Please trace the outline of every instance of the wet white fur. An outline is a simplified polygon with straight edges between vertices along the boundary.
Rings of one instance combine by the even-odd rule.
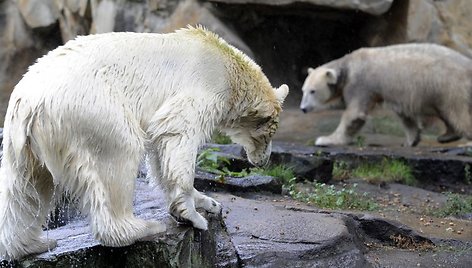
[[[282,103],[288,92],[287,85],[274,90],[259,67],[243,54],[206,30],[199,28],[189,28],[170,34],[113,33],[80,37],[52,51],[31,67],[12,93],[4,126],[4,153],[0,170],[0,259],[18,259],[25,255],[45,251],[55,246],[55,242],[41,237],[41,226],[55,202],[53,197],[68,192],[77,199],[84,213],[88,213],[93,234],[100,243],[109,246],[122,246],[131,244],[140,238],[164,231],[165,227],[160,222],[146,221],[133,217],[132,201],[139,161],[146,158],[152,176],[163,188],[173,216],[181,220],[190,221],[196,228],[207,229],[207,222],[195,209],[200,207],[216,214],[221,210],[220,204],[195,190],[193,186],[195,160],[198,148],[218,126],[246,147],[250,161],[261,166],[266,163],[270,153],[270,137],[245,121],[251,122],[260,117],[278,118]],[[267,143],[255,142],[264,136]]]

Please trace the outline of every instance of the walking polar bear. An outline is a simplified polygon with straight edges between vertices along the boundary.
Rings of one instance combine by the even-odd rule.
[[[116,247],[128,245],[143,237],[165,231],[165,226],[158,222],[140,220],[133,215],[132,200],[139,163],[145,155],[151,176],[158,179],[168,201],[170,214],[179,221],[190,221],[196,228],[207,230],[207,221],[195,209],[200,208],[217,214],[222,210],[219,203],[197,191],[193,186],[197,149],[218,127],[246,149],[249,161],[258,166],[266,165],[271,152],[271,138],[277,128],[282,103],[288,93],[287,85],[274,89],[258,65],[238,50],[202,27],[189,27],[170,34],[112,33],[80,37],[52,51],[31,67],[12,93],[4,126],[4,155],[0,172],[0,259],[17,259],[29,254],[43,252],[55,246],[55,242],[41,237],[41,227],[55,201],[51,199],[66,191],[79,200],[81,209],[88,214],[94,236],[103,245]]]
[[[449,142],[457,140],[463,136],[472,140],[472,60],[452,50],[442,46],[431,44],[402,44],[385,47],[359,49],[339,59],[327,63],[315,69],[309,69],[309,73],[302,87],[303,95],[300,107],[304,112],[327,109],[334,107],[345,106],[340,123],[335,131],[331,135],[319,137],[316,141],[315,145],[341,145],[348,144],[363,125],[369,112],[378,104],[383,102],[392,108],[395,113],[400,117],[405,128],[407,146],[416,146],[420,141],[420,134],[424,117],[429,116],[439,117],[446,124],[447,132],[438,138],[438,142]]]

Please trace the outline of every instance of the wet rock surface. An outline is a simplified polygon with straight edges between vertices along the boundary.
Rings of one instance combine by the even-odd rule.
[[[142,179],[138,179],[135,202],[135,213],[139,218],[163,221],[167,227],[166,233],[159,234],[153,237],[149,237],[130,246],[119,248],[104,247],[98,244],[90,233],[88,221],[82,217],[78,217],[61,227],[54,229],[47,230],[46,236],[57,240],[58,246],[50,251],[39,255],[28,257],[12,266],[21,267],[212,267],[217,261],[217,246],[224,242],[224,227],[219,215],[204,214],[209,221],[209,231],[200,231],[187,226],[180,226],[167,214],[167,207],[163,199],[162,193],[151,187]],[[4,267],[8,265],[3,263]]]
[[[83,216],[73,213],[74,217],[60,227],[48,229],[47,236],[58,240],[58,247],[46,253],[26,258],[12,265],[18,267],[419,267],[472,267],[472,237],[470,222],[466,220],[448,219],[445,226],[440,226],[437,232],[429,232],[427,225],[417,226],[401,218],[395,219],[385,213],[373,213],[325,210],[304,204],[281,194],[281,183],[268,176],[245,178],[220,178],[214,174],[198,171],[195,180],[196,188],[211,196],[223,204],[222,215],[203,214],[209,221],[209,231],[202,232],[187,226],[178,225],[169,215],[160,190],[149,186],[144,177],[146,172],[143,168],[137,182],[134,205],[136,217],[159,220],[166,224],[167,232],[123,248],[111,248],[100,246],[90,234],[88,222]],[[341,155],[347,159],[362,155],[373,158],[377,155],[389,155],[386,150],[378,149],[359,152],[354,148],[322,148],[275,142],[272,160],[303,165],[313,165],[312,169],[322,168],[309,158],[319,158],[327,162]],[[397,184],[390,184],[388,188],[393,198],[413,209],[417,200],[430,198],[441,203],[441,196],[430,191]],[[234,158],[239,168],[246,165],[241,147],[236,145],[208,145],[204,148],[218,147],[221,154]],[[374,185],[360,184],[360,190],[384,196],[386,191]],[[453,221],[455,229],[462,225],[463,234],[457,235],[442,233]],[[463,151],[455,149],[448,156],[463,160]],[[419,152],[409,156],[405,150],[403,157],[407,159],[418,157]],[[437,149],[425,150],[425,155],[438,153]],[[2,268],[11,264],[1,263]]]
[[[242,266],[253,267],[309,267],[317,266],[324,267],[328,266],[341,267],[364,267],[367,263],[362,253],[362,248],[357,245],[358,239],[355,234],[350,232],[345,220],[341,215],[325,214],[321,213],[291,210],[282,202],[267,200],[267,196],[259,196],[247,198],[225,194],[215,194],[216,198],[225,205],[223,212],[228,232],[239,256]]]

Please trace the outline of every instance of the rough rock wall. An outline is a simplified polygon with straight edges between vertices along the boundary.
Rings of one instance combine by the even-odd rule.
[[[0,127],[2,123],[10,92],[31,63],[41,55],[78,35],[116,31],[157,32],[169,32],[187,25],[200,23],[219,34],[228,41],[252,56],[261,65],[275,85],[285,82],[293,88],[289,100],[294,103],[298,102],[298,90],[303,80],[307,66],[315,66],[363,46],[373,46],[407,42],[433,42],[447,45],[467,55],[472,57],[472,34],[470,23],[472,19],[472,0],[435,1],[431,0],[294,0],[0,0]]]
[[[194,0],[82,0],[2,0],[0,4],[0,126],[2,126],[10,93],[30,64],[50,50],[79,35],[117,31],[154,32],[169,32],[190,24],[203,24],[243,50],[251,55],[249,48],[210,12],[205,3]]]
[[[443,44],[457,50],[472,58],[472,1],[466,0],[432,1],[423,0],[421,1],[414,1],[410,0],[410,7],[408,13],[408,41],[431,42]]]

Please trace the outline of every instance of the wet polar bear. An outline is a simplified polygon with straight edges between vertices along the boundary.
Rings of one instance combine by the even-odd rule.
[[[472,60],[452,50],[442,46],[431,44],[403,44],[385,47],[360,49],[339,59],[327,63],[315,69],[309,69],[309,73],[302,87],[303,95],[300,107],[304,112],[327,109],[334,107],[345,106],[340,123],[332,135],[319,137],[316,141],[315,145],[339,145],[348,144],[363,125],[369,112],[379,103],[386,103],[400,118],[405,128],[407,146],[416,146],[420,141],[420,134],[424,117],[429,116],[439,117],[445,124],[448,132],[437,138],[439,142],[448,142],[460,139],[463,136],[472,140]]]
[[[288,87],[273,88],[259,66],[242,53],[212,33],[200,27],[191,27],[169,34],[113,33],[80,37],[52,51],[31,67],[12,93],[4,126],[4,155],[0,172],[0,259],[17,259],[28,254],[43,252],[55,246],[55,242],[41,236],[43,224],[54,202],[53,197],[67,191],[79,200],[81,209],[89,215],[92,233],[101,244],[114,247],[128,245],[143,237],[165,231],[165,226],[158,222],[140,220],[133,215],[132,201],[139,161],[145,156],[152,177],[157,178],[168,200],[170,214],[179,221],[189,221],[197,228],[207,230],[207,221],[195,209],[202,208],[213,213],[220,213],[221,207],[219,203],[197,191],[193,186],[195,162],[198,147],[209,137],[215,128],[219,128],[245,148],[249,161],[258,166],[266,165],[271,151],[271,138],[277,127],[282,103],[288,93]]]

